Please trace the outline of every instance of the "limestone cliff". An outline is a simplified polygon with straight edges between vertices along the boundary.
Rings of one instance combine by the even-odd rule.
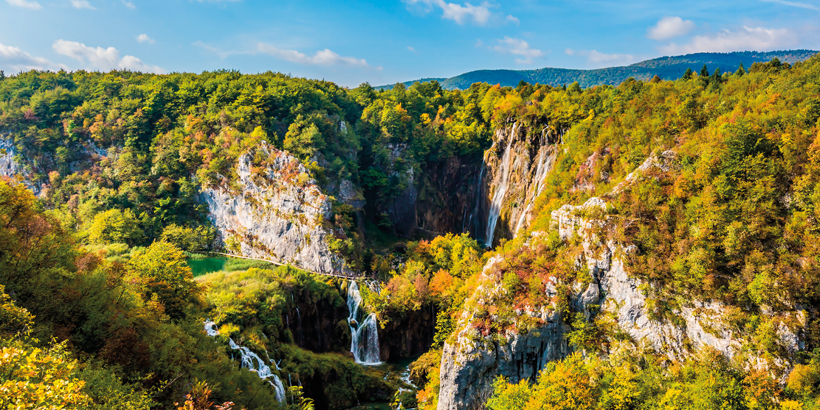
[[[209,208],[209,217],[217,229],[217,247],[243,256],[289,263],[306,270],[323,273],[343,273],[348,271],[340,257],[329,249],[328,240],[331,234],[322,224],[331,216],[331,204],[328,196],[324,195],[305,167],[296,158],[285,152],[274,149],[263,143],[256,148],[240,156],[236,166],[236,180],[229,186],[214,187],[208,186],[202,188],[202,198]]]
[[[7,139],[0,136],[0,176],[9,177],[14,177],[17,173],[17,165],[14,159],[15,152],[13,142],[11,139]]]
[[[601,307],[601,314],[610,319],[617,329],[629,336],[633,347],[651,348],[673,359],[683,358],[705,347],[713,348],[730,357],[743,352],[744,335],[733,332],[727,318],[729,313],[724,305],[715,301],[682,300],[672,313],[677,320],[660,319],[650,314],[645,287],[652,285],[630,275],[628,258],[637,248],[617,241],[613,233],[624,221],[608,213],[607,201],[652,168],[665,172],[674,166],[675,156],[674,152],[666,152],[659,156],[653,156],[606,196],[592,198],[580,206],[567,205],[553,212],[551,230],[558,234],[561,241],[574,243],[580,250],[575,264],[589,272],[589,280],[570,283],[551,282],[546,289],[547,296],[552,302],[544,306],[529,306],[515,310],[516,316],[534,318],[539,325],[525,332],[508,330],[503,334],[484,334],[472,324],[478,313],[476,306],[494,306],[506,296],[499,274],[503,269],[503,259],[497,256],[488,262],[480,279],[481,284],[468,302],[459,322],[457,337],[445,345],[441,367],[441,385],[438,410],[479,409],[492,393],[492,383],[499,374],[514,382],[527,378],[533,379],[548,361],[564,358],[571,350],[565,338],[568,327],[554,299],[559,285],[570,289],[570,305],[573,311],[589,313],[593,305]],[[787,374],[791,357],[802,345],[800,322],[803,312],[795,310],[779,318],[778,343],[786,356],[767,361],[749,354],[746,361],[750,366],[765,368],[778,375]],[[522,247],[532,247],[548,238],[548,234],[534,231]]]

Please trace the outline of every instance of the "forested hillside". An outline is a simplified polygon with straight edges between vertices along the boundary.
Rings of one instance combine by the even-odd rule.
[[[466,73],[450,78],[426,79],[404,82],[405,87],[417,82],[437,81],[446,89],[467,89],[474,83],[500,84],[502,86],[515,86],[522,81],[534,84],[544,84],[554,86],[568,85],[577,82],[584,88],[600,85],[617,85],[631,77],[640,80],[647,81],[657,75],[664,80],[676,80],[682,77],[686,70],[699,71],[704,64],[723,73],[733,73],[741,66],[747,67],[756,62],[767,62],[775,58],[790,64],[808,59],[817,52],[809,50],[788,50],[767,52],[699,53],[680,56],[664,57],[648,60],[626,66],[587,70],[573,69],[549,68],[530,70],[479,70]],[[388,89],[393,86],[383,86]]]
[[[235,72],[157,75],[122,72],[29,72],[0,79],[0,363],[0,404],[16,408],[349,408],[373,402],[421,409],[657,409],[812,409],[820,406],[820,286],[817,209],[820,198],[820,56],[792,64],[776,60],[726,72],[706,68],[665,78],[631,79],[615,85],[553,87],[522,82],[514,88],[480,83],[451,92],[435,81],[379,91],[366,84],[354,89],[272,73],[245,75]],[[189,264],[211,250],[293,265],[276,267],[264,261],[234,260],[220,271],[195,278]],[[357,363],[353,347],[374,341],[380,361],[414,360],[408,377]],[[345,263],[325,277],[295,269],[323,256],[311,250],[320,245]],[[236,209],[245,209],[257,231],[240,228]],[[378,323],[376,341],[359,333],[366,323]],[[258,356],[251,372],[238,358]]]

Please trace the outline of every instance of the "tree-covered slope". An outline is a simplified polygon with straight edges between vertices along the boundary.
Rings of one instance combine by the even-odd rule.
[[[430,409],[469,400],[494,409],[551,408],[815,408],[820,394],[820,310],[818,181],[820,172],[820,57],[792,64],[770,61],[721,75],[700,71],[673,81],[656,78],[593,87],[520,84],[514,88],[480,83],[452,92],[433,82],[378,91],[366,85],[350,91],[330,83],[275,74],[243,75],[234,72],[158,75],[131,73],[26,73],[0,80],[0,157],[15,174],[0,181],[0,343],[5,358],[0,385],[38,407],[59,401],[85,408],[209,408],[232,400],[238,408],[310,408],[303,395],[322,408],[346,408],[373,400],[388,400],[399,384],[377,370],[358,366],[351,358],[345,282],[261,263],[194,279],[181,250],[209,251],[214,227],[201,193],[214,188],[254,201],[238,186],[237,158],[249,156],[243,178],[300,188],[314,180],[331,204],[331,215],[313,218],[330,232],[329,247],[377,285],[361,286],[362,306],[379,319],[381,337],[395,339],[393,352],[414,351],[419,342],[409,334],[424,325],[431,350],[416,362],[411,376],[421,389],[402,406]],[[399,237],[397,217],[420,223],[420,202],[444,213],[454,192],[436,188],[436,179],[460,177],[464,169],[476,171],[460,183],[479,186],[456,213],[469,214],[483,201],[498,202],[498,237],[491,251],[464,232],[466,223],[451,224],[445,234],[431,239],[428,231]],[[509,164],[531,161],[548,144],[551,157],[529,217],[519,232],[509,215],[526,204],[494,194],[490,174]],[[232,360],[229,338],[263,357],[282,381],[289,374],[295,386],[280,405],[275,388]],[[278,181],[264,180],[264,166],[277,159],[258,154],[264,145],[289,152]],[[504,179],[505,186],[526,185],[533,172]],[[204,319],[215,320],[220,335],[214,340],[202,328]],[[336,197],[343,182],[353,194],[349,202]]]
[[[628,66],[586,70],[547,68],[532,70],[477,70],[446,79],[437,79],[445,89],[467,89],[474,83],[500,84],[502,86],[515,86],[521,81],[556,86],[567,85],[577,82],[584,88],[599,85],[617,85],[631,77],[641,80],[649,80],[656,75],[665,80],[674,80],[680,78],[688,68],[698,72],[706,64],[710,70],[718,69],[722,72],[735,72],[742,63],[747,68],[755,62],[766,62],[776,58],[784,62],[791,63],[805,60],[815,54],[817,51],[803,50],[788,50],[784,51],[760,52],[700,53],[679,56],[658,58],[637,63]],[[428,82],[432,78],[405,82],[405,86],[409,86],[416,82]],[[383,86],[388,88],[393,86]]]

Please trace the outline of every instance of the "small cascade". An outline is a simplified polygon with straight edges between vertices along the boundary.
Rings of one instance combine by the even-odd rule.
[[[515,136],[516,127],[514,124],[511,133],[510,131],[508,144],[503,154],[501,163],[497,171],[501,177],[500,181],[496,185],[489,212],[488,220],[485,233],[485,247],[492,247],[496,227],[508,186],[509,179],[509,175],[511,171],[510,162],[512,146]]]
[[[284,403],[286,399],[285,388],[279,377],[271,371],[270,367],[256,354],[246,347],[242,347],[238,345],[229,337],[229,345],[232,350],[238,350],[241,356],[241,367],[248,369],[257,373],[260,378],[269,382],[274,387],[277,399],[280,403]],[[215,322],[208,320],[204,323],[204,328],[208,336],[213,337],[219,335]],[[276,370],[280,370],[278,364],[269,359],[270,362],[275,366]]]
[[[375,314],[369,314],[362,322],[358,322],[359,310],[362,300],[357,283],[354,281],[349,282],[347,303],[350,314],[348,321],[351,332],[351,353],[353,353],[356,363],[367,365],[376,365],[381,364],[380,357],[380,349],[378,335],[378,326]]]

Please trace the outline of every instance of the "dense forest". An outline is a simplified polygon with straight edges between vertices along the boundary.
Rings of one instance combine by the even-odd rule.
[[[233,71],[161,75],[126,72],[30,72],[0,78],[0,135],[4,168],[15,171],[0,180],[0,408],[178,408],[182,409],[349,408],[374,402],[419,409],[443,408],[448,355],[463,346],[505,346],[520,337],[535,337],[554,322],[566,332],[557,338],[569,350],[531,375],[515,380],[495,376],[484,407],[492,409],[812,409],[820,407],[820,259],[817,203],[820,199],[820,56],[803,62],[757,62],[731,72],[703,68],[680,73],[675,80],[629,78],[616,85],[558,87],[521,82],[515,87],[476,83],[463,90],[448,90],[436,81],[377,90],[366,84],[354,89],[272,73],[245,75]],[[237,160],[263,143],[294,156],[305,170],[293,180],[315,181],[333,204],[324,225],[329,246],[360,279],[362,305],[378,319],[382,344],[403,339],[390,356],[413,359],[408,380],[353,361],[348,313],[351,281],[260,261],[234,260],[224,270],[195,277],[189,263],[219,249],[220,238],[201,193],[210,188],[240,192]],[[556,133],[554,159],[525,228],[488,244],[463,229],[449,232],[403,231],[396,210],[409,189],[436,199],[433,169],[440,163],[495,163],[504,144],[534,146],[549,129]],[[607,248],[639,286],[650,319],[673,327],[686,321],[680,312],[696,300],[721,306],[722,319],[700,325],[706,334],[732,334],[733,354],[686,345],[679,355],[656,349],[629,335],[614,313],[596,303],[578,304],[578,294],[598,280],[585,267]],[[239,365],[237,344],[265,358],[279,385]],[[560,221],[577,218],[587,229],[567,235]],[[522,135],[501,144],[499,131],[512,127]],[[432,336],[423,345],[407,333],[423,328]],[[275,166],[271,158],[254,158],[253,169]],[[355,193],[342,199],[345,180]]]

